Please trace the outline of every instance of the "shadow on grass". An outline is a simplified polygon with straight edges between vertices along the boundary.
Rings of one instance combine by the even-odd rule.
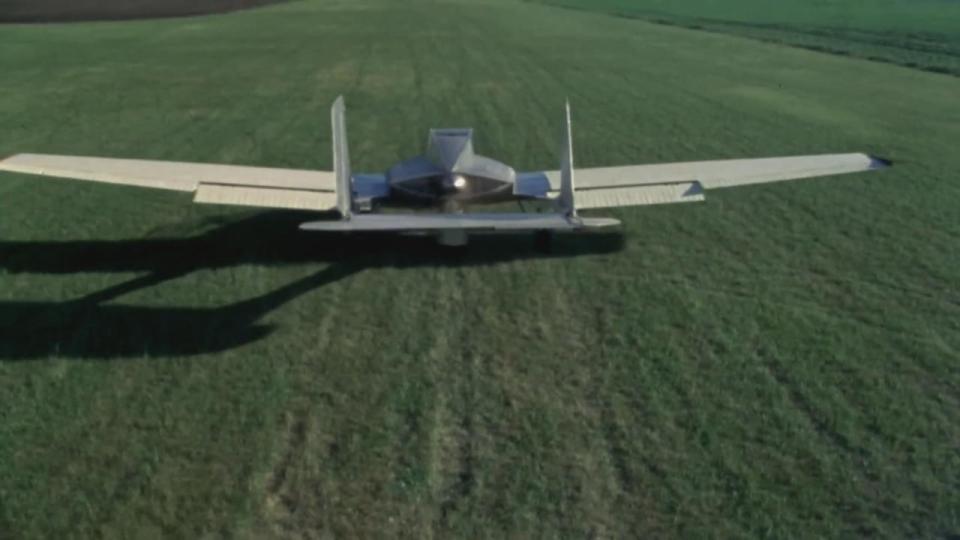
[[[474,266],[521,259],[575,256],[615,252],[622,248],[621,234],[558,235],[548,251],[538,248],[531,235],[473,237],[469,246],[455,250],[440,247],[430,238],[371,235],[343,236],[298,231],[297,224],[315,218],[316,214],[268,212],[225,224],[198,236],[182,238],[63,242],[0,242],[0,268],[10,272],[50,273],[103,272],[146,272],[141,276],[73,300],[60,302],[0,302],[0,359],[18,360],[56,356],[104,359],[125,356],[187,355],[223,351],[269,335],[271,328],[258,322],[264,315],[303,294],[363,270],[378,267]],[[145,307],[106,303],[125,294],[189,274],[197,270],[223,268],[244,264],[280,265],[312,262],[326,263],[322,270],[266,294],[214,308]]]

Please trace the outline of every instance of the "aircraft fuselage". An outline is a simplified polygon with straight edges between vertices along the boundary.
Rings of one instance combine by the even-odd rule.
[[[389,169],[386,176],[391,198],[414,204],[445,206],[456,206],[468,203],[491,203],[516,199],[513,188],[516,181],[516,174],[513,168],[500,162],[474,153],[472,142],[472,129],[432,129],[429,134],[426,153],[399,163]]]

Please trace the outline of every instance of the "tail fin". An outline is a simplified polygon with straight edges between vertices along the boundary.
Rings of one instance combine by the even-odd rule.
[[[570,110],[569,100],[567,101],[565,108],[566,113],[564,126],[563,147],[561,154],[561,181],[560,192],[558,200],[559,210],[569,217],[577,217],[574,195],[573,155]]]
[[[333,161],[336,180],[336,187],[337,207],[343,219],[349,219],[352,211],[352,188],[350,162],[346,128],[344,99],[342,95],[335,100],[331,109],[331,115],[333,146]]]

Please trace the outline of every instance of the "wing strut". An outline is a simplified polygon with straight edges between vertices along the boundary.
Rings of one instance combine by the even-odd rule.
[[[331,109],[331,115],[333,146],[333,159],[336,184],[336,192],[337,208],[344,220],[350,219],[352,211],[352,188],[350,164],[346,127],[344,98],[341,94],[335,101]]]
[[[561,156],[561,180],[560,193],[557,201],[561,212],[568,217],[576,218],[577,216],[574,194],[574,183],[572,139],[570,109],[569,100],[565,105],[565,117]]]

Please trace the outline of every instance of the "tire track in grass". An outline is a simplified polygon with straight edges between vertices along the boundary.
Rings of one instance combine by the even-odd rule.
[[[668,420],[679,454],[663,454],[662,458],[674,463],[660,463],[666,470],[682,468],[683,474],[669,476],[661,472],[668,495],[667,511],[673,518],[673,534],[703,533],[713,517],[735,514],[742,516],[742,520],[725,524],[724,534],[744,535],[763,527],[757,520],[773,521],[774,502],[763,498],[752,486],[758,479],[757,467],[743,467],[739,461],[744,451],[753,454],[752,450],[744,445],[743,437],[750,435],[742,426],[727,423],[725,411],[705,408],[702,403],[716,403],[718,398],[741,393],[748,388],[748,381],[730,380],[721,388],[713,367],[735,350],[732,341],[740,339],[716,330],[731,326],[724,315],[714,315],[714,309],[701,303],[695,294],[678,287],[663,303],[680,306],[679,320],[696,322],[694,327],[674,323],[674,328],[666,338],[667,346],[652,356],[651,373],[665,389],[670,398],[676,402]],[[650,461],[655,470],[662,470],[655,461]]]
[[[594,342],[588,349],[593,352],[587,376],[585,401],[593,409],[591,413],[597,423],[611,471],[607,473],[613,481],[616,489],[613,500],[606,504],[605,513],[611,517],[621,513],[629,514],[624,510],[635,506],[630,501],[641,500],[643,506],[648,508],[654,506],[639,487],[644,474],[635,467],[643,467],[648,472],[659,478],[655,465],[644,459],[639,463],[632,463],[630,457],[630,440],[623,425],[625,421],[616,404],[618,392],[614,383],[615,371],[614,361],[607,347],[606,340],[614,331],[608,310],[600,307],[594,309],[592,340],[589,335],[583,335],[584,343]],[[654,530],[660,529],[659,524],[636,521],[639,514],[632,514],[630,519],[619,523],[628,530],[642,527]],[[653,516],[652,512],[645,517]],[[620,534],[626,533],[621,529]]]
[[[301,397],[294,399],[292,409],[306,409],[307,428],[303,452],[296,455],[281,492],[294,494],[296,506],[285,516],[281,507],[268,526],[277,536],[309,536],[315,531],[350,536],[367,536],[373,531],[387,532],[407,530],[416,525],[419,490],[418,473],[422,455],[422,403],[432,403],[431,396],[421,400],[420,374],[411,363],[410,347],[417,347],[417,340],[408,340],[386,364],[375,360],[378,341],[414,335],[414,327],[423,319],[419,309],[407,312],[410,285],[413,274],[390,268],[381,268],[345,285],[337,297],[344,300],[324,305],[325,317],[335,317],[339,326],[324,325],[331,338],[310,348],[323,352],[303,364],[294,389]],[[366,304],[380,306],[379,312],[368,319],[359,318]],[[383,278],[378,272],[395,274],[386,287],[371,287],[371,283]],[[345,338],[343,321],[351,321],[349,333]]]
[[[295,530],[298,511],[301,507],[298,489],[291,477],[292,470],[303,462],[312,435],[316,428],[316,424],[310,412],[311,405],[307,403],[292,403],[290,408],[284,415],[284,425],[282,442],[274,451],[273,464],[265,476],[262,489],[264,493],[261,514],[265,520],[269,529],[282,534],[289,534]],[[330,344],[330,332],[333,327],[335,316],[339,313],[345,291],[349,287],[341,286],[330,288],[330,294],[321,317],[314,326],[316,350],[326,350]],[[302,362],[288,367],[296,371],[292,374],[298,385],[306,380],[310,380],[314,376],[309,366]],[[314,493],[320,501],[325,500],[319,484]],[[327,449],[332,453],[336,451],[336,447],[331,444]]]
[[[544,320],[567,321],[563,324],[545,327],[539,339],[563,351],[555,355],[560,363],[555,368],[555,378],[550,380],[565,397],[568,428],[560,464],[573,470],[563,492],[556,525],[563,534],[585,534],[589,536],[621,536],[631,532],[661,530],[655,519],[656,511],[642,511],[657,507],[642,487],[643,470],[649,465],[632,460],[626,425],[630,422],[618,405],[620,394],[615,383],[617,359],[608,351],[607,340],[613,335],[612,312],[591,304],[589,285],[583,287],[576,285],[583,282],[574,265],[554,267],[557,284],[552,290],[563,292],[537,303],[533,317]],[[579,456],[568,464],[569,456]]]
[[[861,277],[851,273],[849,277],[839,274],[833,276],[814,271],[811,275],[821,284],[817,288],[825,298],[843,301],[842,310],[827,309],[824,299],[809,299],[805,291],[789,295],[798,297],[782,304],[803,317],[815,317],[835,329],[844,328],[846,332],[873,334],[872,341],[885,344],[905,359],[914,359],[909,364],[888,366],[902,373],[908,369],[912,380],[923,380],[925,384],[938,390],[933,394],[957,404],[957,392],[936,353],[937,348],[943,354],[957,356],[947,343],[938,339],[945,328],[923,321],[949,321],[954,310],[946,308],[935,294],[919,288],[913,289],[880,281],[874,276]],[[857,381],[871,380],[871,371],[880,365],[866,365],[858,361],[845,361],[845,355],[837,355],[837,361]],[[853,410],[871,410],[867,404],[857,401]],[[782,273],[776,279],[789,283],[792,278],[789,273]],[[855,392],[844,395],[848,401],[861,394]],[[773,270],[763,270],[764,275],[775,275]],[[926,354],[918,352],[921,347],[929,350]],[[924,399],[920,393],[916,398]]]
[[[470,354],[466,354],[461,357],[463,371],[463,387],[460,391],[463,408],[457,420],[456,432],[459,436],[452,449],[454,466],[448,473],[448,484],[439,506],[440,517],[439,528],[444,529],[450,529],[452,515],[463,507],[463,503],[470,497],[475,483],[474,467],[475,463],[475,455],[472,441],[475,433],[473,388],[475,383],[476,373],[474,362]]]
[[[857,454],[862,458],[866,455],[865,449],[856,445],[846,437],[832,428],[817,412],[816,408],[778,362],[774,359],[775,355],[763,350],[759,354],[761,363],[774,382],[782,388],[791,406],[800,413],[812,430],[835,447],[839,448],[845,452]]]
[[[324,515],[312,517],[302,525],[303,530],[330,529],[335,535],[364,537],[376,533],[391,536],[416,528],[425,477],[423,466],[424,445],[420,443],[432,398],[430,385],[425,383],[424,369],[416,353],[423,347],[423,306],[418,297],[432,282],[429,274],[418,277],[415,271],[393,268],[394,263],[403,262],[389,257],[349,292],[347,307],[337,315],[340,321],[348,321],[353,331],[335,338],[322,372],[315,372],[315,377],[326,375],[333,385],[327,388],[337,399],[324,414],[322,436],[336,452],[318,462],[303,488],[330,495],[329,503]],[[390,349],[383,349],[383,343],[394,344]]]
[[[604,310],[597,310],[595,318],[597,341],[592,349],[596,352],[594,365],[603,367],[592,371],[595,395],[600,396],[598,415],[600,419],[602,433],[607,453],[615,470],[615,477],[620,494],[616,497],[618,505],[623,504],[625,497],[637,494],[635,487],[638,478],[628,462],[627,438],[620,424],[611,393],[612,366],[606,349],[604,337],[612,330]]]
[[[444,532],[455,530],[457,514],[463,511],[463,505],[471,496],[475,482],[475,457],[473,443],[475,435],[474,392],[476,381],[476,367],[472,341],[463,319],[464,290],[468,288],[463,269],[442,268],[439,274],[442,278],[438,291],[439,304],[435,314],[447,320],[444,333],[439,335],[428,355],[432,359],[439,391],[434,416],[435,421],[431,435],[431,482],[436,514],[430,527],[435,535],[442,537]],[[456,370],[446,365],[456,359]],[[451,273],[456,275],[456,284],[450,281]]]
[[[285,426],[283,441],[284,450],[281,457],[273,467],[266,484],[266,505],[268,510],[282,514],[285,519],[278,520],[281,528],[285,531],[290,531],[289,518],[296,513],[298,504],[294,495],[287,488],[288,474],[296,462],[301,460],[306,446],[308,414],[303,408],[285,413]]]
[[[602,307],[594,307],[590,317],[577,326],[577,333],[576,342],[584,345],[578,354],[585,358],[589,356],[589,362],[584,363],[581,375],[584,380],[583,390],[584,403],[588,405],[587,420],[596,424],[599,429],[604,449],[612,469],[608,473],[616,486],[618,491],[615,504],[621,504],[625,497],[636,493],[635,485],[638,476],[629,463],[627,457],[626,443],[627,439],[618,417],[612,393],[613,363],[605,342],[612,330],[608,312]],[[566,318],[578,318],[585,319],[582,308],[578,317],[573,313],[569,301],[563,301],[563,310],[569,313]]]
[[[515,535],[566,535],[585,531],[585,516],[589,515],[591,482],[583,462],[596,459],[582,445],[594,442],[579,414],[583,406],[571,390],[581,387],[576,383],[580,366],[569,361],[578,347],[570,317],[565,316],[563,287],[557,286],[559,266],[545,261],[538,261],[527,266],[513,263],[501,266],[483,275],[484,288],[512,289],[517,293],[490,298],[480,287],[473,305],[483,305],[474,323],[485,329],[485,336],[478,341],[477,378],[480,389],[477,394],[479,423],[476,451],[479,470],[474,514],[493,516],[498,530]],[[505,343],[522,345],[522,351],[502,349]],[[557,317],[555,325],[545,324],[545,312]],[[546,363],[530,361],[542,358]]]
[[[761,346],[757,354],[760,363],[771,378],[782,391],[790,407],[797,412],[809,431],[826,444],[828,448],[839,450],[839,454],[834,454],[853,467],[840,465],[847,475],[847,481],[857,484],[870,484],[875,486],[874,490],[879,491],[878,479],[875,473],[868,468],[868,462],[871,457],[870,452],[863,446],[856,443],[832,427],[804,392],[797,382],[776,359],[776,352]],[[842,514],[844,518],[838,516],[832,519],[843,519],[853,527],[857,528],[857,534],[868,535],[879,533],[872,525],[871,513],[864,510],[862,504],[852,508],[845,508]],[[827,456],[824,464],[833,469],[829,464],[832,460]],[[811,448],[811,453],[817,453]]]
[[[818,380],[818,376],[804,376],[803,371],[795,372],[787,367],[793,365],[778,361],[778,353],[761,347],[757,362],[786,399],[785,406],[778,407],[788,416],[799,417],[799,431],[813,432],[816,436],[800,435],[794,451],[782,456],[788,459],[799,457],[803,463],[812,457],[817,463],[811,471],[802,470],[784,471],[791,485],[801,487],[800,481],[809,481],[811,472],[815,477],[825,473],[831,482],[853,475],[852,484],[866,484],[865,489],[879,494],[890,481],[889,472],[877,467],[885,461],[885,442],[878,442],[877,437],[884,437],[874,423],[881,420],[885,403],[860,399],[865,397],[856,383],[846,384],[845,380],[869,382],[871,377],[868,367],[859,362],[844,362],[844,349],[830,349],[836,353],[834,371],[839,367],[843,372],[842,378],[835,380],[826,372],[819,376],[829,386],[835,386],[845,403],[836,403],[833,395],[825,395],[826,403],[815,398],[823,393],[824,387],[808,387],[809,382]],[[898,505],[891,503],[892,495],[885,495],[872,502],[857,502],[851,507],[844,494],[835,492],[830,495],[834,500],[833,509],[845,504],[851,510],[835,512],[818,510],[831,514],[833,520],[840,520],[845,514],[847,523],[861,534],[876,532],[876,522],[865,505],[881,504],[893,508]],[[834,410],[839,414],[852,411],[862,415],[854,426],[874,425],[874,432],[865,436],[858,433],[851,437],[837,431],[829,422]],[[848,327],[854,330],[856,322],[819,309],[811,310],[826,318],[836,328]],[[708,294],[722,296],[737,302],[747,298],[745,290],[711,290]],[[741,338],[744,342],[758,340],[762,330],[754,327],[749,335]],[[798,305],[788,299],[778,298],[776,302],[777,308]],[[879,331],[875,339],[882,342],[890,337]],[[889,409],[899,418],[903,415],[897,408]],[[842,449],[838,454],[824,449]],[[891,434],[891,428],[889,423],[884,432]],[[760,310],[760,320],[767,319]],[[845,354],[861,358],[849,351]],[[850,466],[841,465],[847,461],[851,462]],[[803,302],[815,306],[814,302]]]
[[[788,403],[808,427],[832,452],[824,453],[831,468],[830,475],[854,485],[866,496],[851,502],[839,497],[837,502],[850,508],[840,516],[851,529],[862,535],[876,534],[881,526],[875,516],[877,508],[896,509],[903,506],[903,497],[908,495],[919,509],[936,507],[936,499],[923,480],[949,466],[943,456],[931,456],[925,441],[931,431],[950,432],[949,412],[957,407],[949,389],[938,385],[950,379],[927,371],[924,363],[909,360],[928,357],[899,336],[854,317],[844,319],[831,312],[823,315],[841,333],[865,332],[876,336],[870,341],[885,345],[893,355],[887,358],[880,350],[871,351],[879,356],[873,362],[870,351],[859,355],[842,347],[831,346],[829,359],[830,369],[818,374],[820,383],[807,388],[802,381],[817,381],[817,377],[805,376],[802,365],[795,374],[785,363],[777,361],[778,351],[761,350],[760,359],[771,377],[783,391]],[[934,517],[919,511],[900,515],[904,524],[902,530],[919,535],[913,523]],[[902,400],[899,404],[868,389],[879,387],[894,388]],[[839,429],[830,421],[836,417]],[[856,421],[848,420],[852,413]]]

